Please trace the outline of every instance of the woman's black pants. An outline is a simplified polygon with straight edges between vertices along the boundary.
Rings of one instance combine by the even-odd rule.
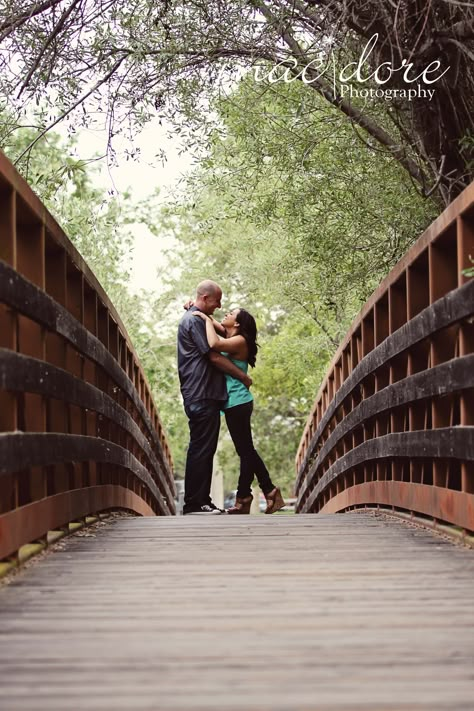
[[[263,461],[253,445],[251,426],[251,417],[253,409],[253,401],[227,409],[224,412],[228,428],[236,450],[240,458],[240,474],[238,484],[237,495],[240,499],[251,495],[251,487],[255,475],[261,489],[265,495],[269,493],[275,488],[272,482],[268,471]]]

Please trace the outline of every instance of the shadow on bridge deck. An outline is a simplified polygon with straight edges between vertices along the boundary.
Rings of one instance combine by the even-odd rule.
[[[160,711],[175,709],[330,710],[470,710],[474,707],[474,608],[472,604],[474,553],[427,532],[382,516],[357,514],[283,517],[141,518],[120,520],[91,537],[75,539],[0,590],[0,661],[1,707],[9,711],[97,710]]]

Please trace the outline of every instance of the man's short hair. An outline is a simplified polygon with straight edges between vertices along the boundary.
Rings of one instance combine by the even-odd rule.
[[[211,280],[205,280],[198,284],[196,289],[196,293],[201,296],[204,295],[213,295],[222,290],[217,283]]]

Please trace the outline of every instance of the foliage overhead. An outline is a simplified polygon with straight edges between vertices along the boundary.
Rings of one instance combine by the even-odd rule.
[[[328,113],[318,95],[306,96],[302,85],[263,86],[247,77],[235,92],[216,106],[222,126],[211,134],[211,150],[185,186],[182,198],[166,209],[157,229],[171,231],[187,248],[178,258],[189,283],[197,278],[204,265],[218,274],[225,274],[233,293],[259,293],[261,298],[277,294],[275,306],[296,305],[307,313],[324,333],[326,323],[332,322],[328,348],[337,345],[349,321],[381,279],[400,258],[437,211],[436,205],[419,197],[402,169],[376,150],[367,151],[335,109]]]
[[[159,3],[147,0],[0,0],[0,96],[21,113],[26,106],[38,105],[36,120],[40,134],[66,117],[73,117],[72,130],[80,120],[90,126],[101,113],[105,119],[110,141],[119,132],[138,128],[156,114],[173,119],[184,114],[187,120],[182,129],[192,141],[191,119],[202,126],[212,119],[207,113],[209,98],[230,83],[239,70],[280,64],[290,78],[297,77],[309,94],[316,93],[339,112],[371,148],[376,146],[404,168],[424,196],[437,189],[445,204],[471,181],[473,172],[474,75],[471,67],[474,48],[474,4],[468,0],[433,0],[429,2],[380,0],[165,0]],[[376,42],[360,69],[364,87],[379,88],[371,74],[381,65],[386,69],[377,76],[384,81],[383,88],[395,92],[393,100],[374,99],[350,100],[332,79],[350,62],[357,62],[375,34]],[[432,100],[417,96],[410,100],[399,91],[424,83],[421,75],[429,66],[433,80],[437,61],[439,71]]]
[[[322,119],[323,100],[315,94],[308,97],[302,85],[263,86],[247,77],[233,94],[216,105],[221,127],[210,134],[211,150],[176,199],[163,210],[155,229],[175,239],[175,263],[168,280],[168,293],[184,302],[202,278],[213,278],[223,287],[223,310],[242,305],[257,317],[261,349],[253,375],[256,404],[254,416],[255,439],[274,476],[289,490],[294,476],[293,461],[303,424],[332,355],[355,315],[372,291],[437,213],[437,205],[418,196],[405,172],[383,154],[366,149],[335,109]],[[220,454],[224,471],[236,476],[231,444],[225,441]]]

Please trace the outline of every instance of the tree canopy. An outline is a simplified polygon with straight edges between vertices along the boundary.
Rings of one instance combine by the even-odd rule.
[[[272,84],[257,82],[248,74],[230,94],[214,104],[217,126],[209,135],[209,150],[172,201],[160,208],[152,198],[145,205],[134,205],[126,198],[109,197],[91,183],[91,167],[72,157],[73,149],[52,132],[39,141],[28,160],[24,157],[20,165],[34,188],[63,225],[106,289],[125,323],[145,369],[173,451],[177,475],[183,475],[187,435],[186,419],[180,406],[175,351],[176,329],[184,301],[191,296],[197,283],[207,276],[219,281],[224,291],[223,309],[242,305],[257,317],[261,349],[253,376],[255,397],[254,434],[256,442],[275,479],[289,495],[294,477],[293,460],[302,427],[329,360],[353,317],[380,280],[398,260],[438,210],[436,204],[419,197],[404,169],[376,150],[367,150],[335,108],[328,112],[321,97],[306,92],[302,84]],[[131,248],[130,222],[143,221],[161,237],[173,236],[165,282],[160,294],[132,296],[127,290],[128,274],[127,258]],[[236,486],[238,460],[224,428],[219,457],[228,490]],[[19,155],[35,133],[31,130],[10,133],[4,140],[9,155]]]
[[[155,230],[174,237],[174,257],[168,279],[168,295],[162,294],[165,304],[177,298],[177,306],[191,296],[195,285],[206,276],[217,280],[224,290],[223,310],[239,305],[249,310],[257,319],[261,349],[253,376],[256,401],[254,416],[255,439],[276,478],[290,491],[294,475],[293,460],[304,422],[329,361],[355,315],[375,287],[437,213],[437,205],[420,197],[403,169],[378,151],[368,151],[334,108],[322,121],[323,100],[315,94],[308,97],[302,85],[264,86],[247,76],[230,96],[218,103],[219,127],[210,136],[211,149],[172,203],[163,208]],[[236,480],[235,459],[230,442],[224,441],[220,456],[227,476]]]
[[[213,278],[224,288],[224,307],[243,306],[256,316],[261,348],[254,377],[256,441],[274,477],[289,493],[294,474],[293,460],[302,425],[331,356],[365,299],[440,209],[472,178],[472,78],[470,66],[473,20],[472,4],[438,0],[429,3],[356,0],[229,0],[100,1],[84,0],[0,0],[0,97],[8,108],[0,122],[1,142],[93,267],[120,312],[144,365],[171,442],[178,475],[183,472],[187,435],[185,418],[180,406],[175,354],[175,332],[183,304],[203,278]],[[170,121],[189,149],[198,148],[199,162],[182,191],[159,212],[152,199],[146,206],[131,206],[94,188],[84,163],[65,154],[63,145],[48,129],[68,118],[71,133],[104,119],[112,152],[116,134],[138,131],[154,115]],[[158,233],[174,237],[168,272],[160,295],[130,296],[125,259],[131,247],[129,222],[143,220]],[[236,480],[237,459],[226,437],[220,452],[229,489]],[[402,95],[407,85],[430,87],[428,76],[436,77],[432,98]],[[392,91],[392,99],[346,93],[344,87]]]
[[[42,105],[35,116],[40,133],[68,116],[89,126],[102,113],[111,141],[118,131],[138,128],[156,114],[173,119],[180,114],[202,126],[209,120],[209,101],[241,70],[271,68],[277,65],[302,84],[308,94],[316,93],[345,117],[371,149],[377,147],[404,167],[424,196],[436,190],[446,203],[471,180],[473,168],[473,96],[474,6],[470,1],[434,0],[430,2],[379,0],[166,0],[159,3],[141,0],[132,3],[122,0],[0,0],[0,94],[21,113],[27,106]],[[369,96],[352,98],[345,90],[351,87],[389,90],[391,100]],[[414,96],[407,95],[407,88],[434,89],[431,99],[415,90]]]

